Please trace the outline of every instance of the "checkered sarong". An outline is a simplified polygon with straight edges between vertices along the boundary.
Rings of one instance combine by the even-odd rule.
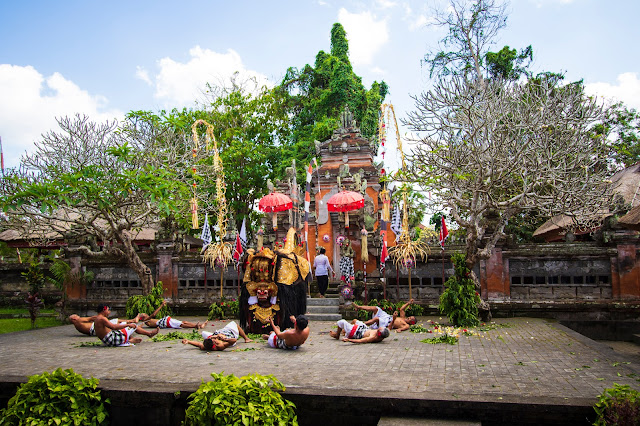
[[[108,346],[119,346],[125,343],[127,343],[128,339],[128,335],[120,330],[112,330],[101,340]]]

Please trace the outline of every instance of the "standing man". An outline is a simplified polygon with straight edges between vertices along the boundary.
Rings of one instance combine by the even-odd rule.
[[[317,280],[320,296],[323,299],[328,287],[329,276],[328,274],[330,270],[333,275],[335,275],[335,272],[331,266],[328,258],[325,254],[326,250],[323,246],[320,250],[320,254],[315,257],[314,262],[315,273]]]

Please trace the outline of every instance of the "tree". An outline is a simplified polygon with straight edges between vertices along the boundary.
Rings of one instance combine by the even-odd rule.
[[[259,216],[252,207],[256,199],[267,193],[267,180],[275,177],[281,160],[281,145],[290,131],[289,118],[282,106],[278,91],[261,86],[254,80],[241,80],[236,73],[228,82],[215,85],[208,84],[204,99],[197,109],[162,111],[158,114],[146,111],[137,111],[129,114],[129,118],[148,123],[152,126],[167,126],[172,128],[174,132],[187,135],[186,151],[190,152],[192,147],[191,126],[197,119],[203,119],[212,125],[224,171],[226,187],[225,194],[228,206],[234,217],[235,229],[239,229],[244,218],[257,225]],[[215,211],[215,187],[209,186],[200,191],[211,191],[208,197],[210,203],[202,202],[200,206],[201,211]],[[196,166],[211,166],[212,157],[206,155]],[[185,169],[190,169],[191,165],[185,163]],[[252,226],[249,226],[250,239]]]
[[[611,133],[611,157],[614,163],[611,168],[615,169],[632,166],[640,161],[640,115],[635,109],[626,107],[622,102],[614,103],[608,110],[604,122],[595,128],[595,134]]]
[[[364,137],[373,139],[377,133],[378,113],[388,90],[386,83],[374,81],[370,89],[365,89],[361,78],[355,74],[348,56],[348,42],[345,31],[341,24],[335,23],[331,31],[331,52],[318,51],[314,66],[306,65],[300,70],[293,67],[289,68],[277,89],[285,96],[287,109],[293,117],[291,138],[283,145],[282,167],[290,166],[292,157],[299,164],[307,164],[314,155],[314,140],[327,140],[339,124],[339,116],[346,105],[352,111]]]
[[[435,76],[441,77],[453,75],[459,75],[472,80],[481,79],[485,76],[485,66],[484,59],[498,32],[506,26],[506,4],[498,0],[476,0],[472,2],[465,0],[450,0],[450,9],[435,11],[434,25],[448,28],[449,33],[440,42],[442,50],[428,53],[423,60],[430,66],[430,76]],[[497,57],[493,57],[493,63],[499,62]]]
[[[80,244],[68,247],[91,257],[116,256],[124,260],[138,276],[145,294],[153,287],[153,278],[147,265],[140,259],[134,241],[136,234],[140,229],[153,226],[162,218],[173,215],[186,218],[189,207],[190,186],[180,165],[186,164],[184,149],[175,148],[184,144],[183,138],[169,129],[142,125],[131,121],[122,123],[110,122],[99,124],[92,122],[85,116],[59,118],[60,131],[47,133],[36,145],[36,152],[23,157],[20,168],[12,171],[3,179],[0,203],[12,225],[34,239],[48,240],[64,238],[77,240]],[[200,177],[205,181],[207,176],[205,171]]]
[[[446,80],[440,80],[432,90],[415,98],[417,109],[409,114],[404,124],[420,135],[412,140],[414,147],[408,156],[409,168],[405,178],[433,192],[450,211],[456,221],[466,232],[466,263],[470,271],[481,260],[489,257],[512,217],[523,212],[534,210],[548,217],[558,214],[570,215],[578,226],[591,226],[600,219],[611,200],[606,161],[607,148],[605,134],[593,138],[592,127],[605,118],[604,109],[593,100],[585,97],[582,90],[572,85],[561,87],[546,79],[530,82],[507,82],[500,80],[488,80],[481,86],[460,76],[454,76]]]

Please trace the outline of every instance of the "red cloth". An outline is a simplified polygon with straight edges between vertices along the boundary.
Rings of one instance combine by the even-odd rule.
[[[446,226],[444,216],[442,216],[441,219],[441,223],[440,234],[439,239],[440,237],[440,243],[443,250],[444,248],[444,243],[449,234]]]

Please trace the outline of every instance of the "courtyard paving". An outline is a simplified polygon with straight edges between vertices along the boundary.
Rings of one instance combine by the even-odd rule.
[[[167,390],[195,388],[213,372],[223,372],[240,376],[252,373],[273,374],[290,390],[311,393],[317,392],[336,395],[367,394],[402,396],[415,399],[435,399],[457,401],[515,402],[524,401],[550,401],[556,404],[573,404],[592,405],[603,390],[618,382],[640,390],[640,354],[637,350],[615,351],[605,342],[595,342],[551,320],[528,318],[495,319],[495,324],[471,336],[461,336],[457,345],[424,343],[420,340],[436,336],[430,333],[394,332],[382,343],[360,345],[334,340],[327,333],[335,324],[330,322],[312,322],[309,340],[297,351],[273,350],[263,342],[241,343],[231,350],[208,353],[176,341],[153,342],[143,335],[143,342],[130,347],[116,348],[82,345],[99,339],[78,333],[71,325],[0,335],[0,375],[5,380],[23,380],[27,376],[59,368],[70,368],[86,377],[93,376],[105,383],[115,383],[136,389],[155,387]],[[419,324],[433,330],[432,321],[446,324],[446,318],[421,317]],[[215,321],[205,328],[210,331],[223,326],[227,321]],[[196,317],[185,317],[179,319],[204,320]]]

